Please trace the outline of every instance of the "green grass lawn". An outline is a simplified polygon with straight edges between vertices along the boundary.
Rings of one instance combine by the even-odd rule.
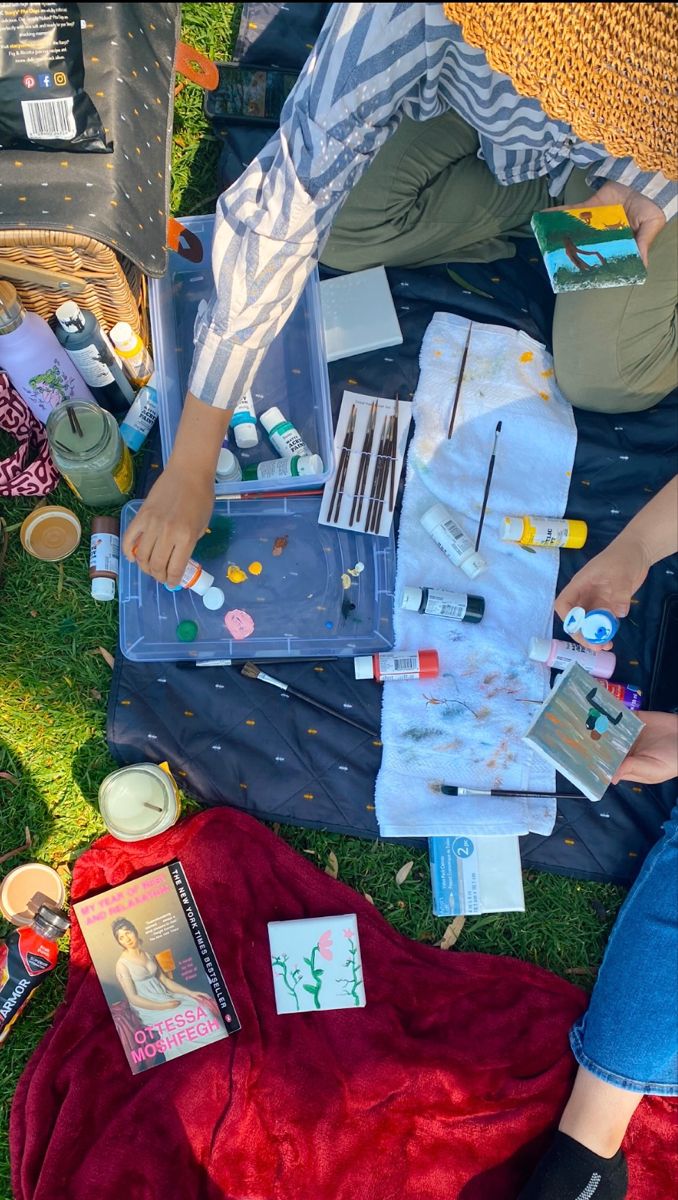
[[[33,848],[0,868],[3,872],[32,857],[52,864],[68,884],[73,862],[103,830],[96,803],[99,782],[114,765],[105,743],[105,719],[110,670],[97,648],[114,651],[117,635],[116,606],[94,605],[89,595],[86,535],[78,552],[61,566],[41,564],[25,555],[14,530],[0,589],[0,770],[9,772],[15,779],[0,779],[0,851],[22,843],[26,824],[33,836]],[[609,930],[624,893],[615,887],[582,883],[542,873],[525,875],[526,913],[468,918],[455,949],[510,955],[541,964],[587,987],[592,983]],[[281,826],[278,833],[323,869],[335,854],[340,879],[368,895],[396,928],[409,937],[431,943],[440,939],[448,921],[432,917],[426,855],[403,848]],[[213,209],[218,151],[203,120],[200,94],[189,84],[177,98],[173,166],[172,209],[179,216]],[[59,967],[40,991],[0,1051],[0,1200],[10,1200],[7,1130],[10,1103],[19,1075],[51,1022],[63,994],[67,967],[67,938]],[[239,6],[219,4],[184,4],[185,39],[217,58],[226,56]],[[29,501],[0,502],[0,512],[13,527],[33,508]],[[90,515],[62,485],[49,501],[68,505],[78,513],[87,532]],[[397,870],[412,858],[415,866],[401,887],[394,883]],[[0,441],[0,457],[8,452],[8,443]]]

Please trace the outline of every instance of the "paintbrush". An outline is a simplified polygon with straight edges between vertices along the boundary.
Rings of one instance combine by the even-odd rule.
[[[376,413],[378,405],[376,401],[371,406],[365,435],[362,448],[360,461],[349,522],[349,526],[353,527],[354,519],[360,521],[363,499],[363,492],[367,477],[374,436]]]
[[[255,663],[247,661],[240,671],[243,676],[253,679],[257,679],[276,687],[294,697],[319,710],[348,724],[375,739],[380,739],[380,733],[373,730],[352,719],[343,713],[336,710],[311,697],[261,670]]]
[[[388,432],[390,424],[390,417],[385,417],[383,423],[378,447],[366,520],[365,531],[369,533],[374,531],[373,526],[378,500],[383,488],[386,468],[386,454],[388,443]]]
[[[348,420],[336,476],[328,510],[328,520],[334,523],[338,520],[350,456],[353,440],[357,410],[356,405],[352,405],[351,411]],[[335,505],[336,499],[336,508],[334,517],[331,516]]]
[[[543,798],[568,799],[579,799],[584,797],[579,793],[567,793],[543,791],[511,790],[475,788],[464,788],[453,785],[440,784],[440,790],[442,794],[451,796],[464,795],[494,796],[512,798]]]
[[[375,487],[371,523],[368,515],[367,532],[377,533],[380,526],[392,458],[393,438],[393,416],[389,416],[386,421],[379,453],[380,473]]]
[[[483,527],[495,462],[498,437],[502,427],[502,422],[500,419],[496,424],[493,446],[488,469],[483,498],[478,528],[475,545],[475,551],[478,551]]]
[[[463,351],[458,379],[448,428],[447,439],[449,440],[452,434],[460,395],[471,338],[472,324],[470,321],[469,323],[468,333]]]
[[[394,426],[393,439],[390,458],[389,511],[393,512],[395,500],[395,493],[394,495],[399,429],[398,431],[399,419],[399,402],[398,395],[396,395],[396,405],[393,417]]]

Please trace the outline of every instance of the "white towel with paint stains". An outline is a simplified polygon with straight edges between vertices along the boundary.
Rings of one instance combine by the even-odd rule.
[[[376,812],[382,836],[422,836],[551,833],[555,819],[555,771],[520,740],[549,690],[549,670],[527,658],[530,637],[551,637],[559,554],[552,550],[529,551],[500,539],[500,524],[505,515],[561,516],[565,509],[576,443],[576,429],[571,408],[554,383],[552,357],[526,334],[498,326],[474,323],[453,434],[449,441],[446,434],[469,322],[464,318],[437,312],[427,330],[420,355],[420,378],[414,401],[415,434],[410,447],[398,542],[395,617],[396,649],[437,649],[441,672],[437,679],[384,683],[382,724],[383,758],[376,785]],[[497,420],[502,424],[480,550],[489,568],[473,581],[449,561],[420,524],[420,517],[435,501],[445,504],[474,542]],[[481,624],[463,623],[401,610],[400,597],[405,586],[444,588],[484,596],[487,608]],[[538,798],[460,797],[441,794],[440,784],[479,789],[518,789],[541,794]]]

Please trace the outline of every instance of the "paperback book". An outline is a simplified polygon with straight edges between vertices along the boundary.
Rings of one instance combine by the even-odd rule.
[[[537,213],[533,216],[531,224],[555,293],[594,288],[606,288],[645,283],[647,273],[622,205],[593,205],[589,207],[556,208]]]
[[[217,1042],[240,1030],[240,1023],[179,860],[166,866],[75,904],[74,909],[129,1065],[134,1074]]]
[[[561,674],[524,738],[529,745],[550,762],[590,800],[599,801],[604,794],[615,772],[629,753],[643,728],[643,722],[624,704],[615,697],[576,662]]]

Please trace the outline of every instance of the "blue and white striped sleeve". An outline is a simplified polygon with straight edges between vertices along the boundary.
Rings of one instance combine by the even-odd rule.
[[[217,208],[212,258],[215,292],[197,327],[189,391],[209,405],[225,408],[236,402],[247,389],[268,346],[287,321],[326,240],[336,212],[382,144],[397,127],[428,66],[425,4],[340,3],[333,6],[313,52],[283,109],[280,128],[238,180],[220,198]]]
[[[672,181],[660,172],[645,172],[638,168],[632,159],[628,158],[621,159],[610,156],[600,162],[587,176],[587,182],[591,185],[595,179],[602,183],[606,181],[614,181],[630,187],[648,197],[662,210],[667,222],[678,214],[678,182]]]

